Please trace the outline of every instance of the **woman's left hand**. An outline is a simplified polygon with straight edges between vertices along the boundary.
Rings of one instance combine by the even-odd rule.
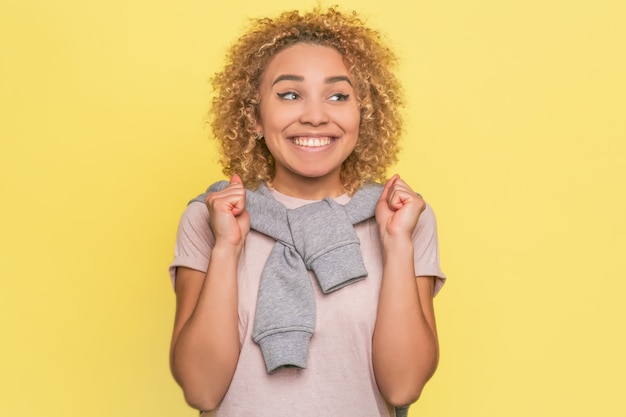
[[[383,246],[388,238],[410,238],[417,223],[420,214],[424,211],[426,204],[421,195],[415,192],[396,174],[386,184],[376,207],[376,219],[380,230]]]
[[[380,290],[376,322],[372,343],[373,368],[380,391],[390,404],[397,406],[409,404],[417,400],[425,384],[433,374],[437,366],[439,353],[433,305],[434,281],[433,277],[420,275],[416,277],[415,262],[415,249],[412,237],[420,216],[426,208],[426,204],[420,195],[412,190],[398,175],[394,175],[386,184],[376,207],[376,218],[380,232],[383,267],[383,275]]]

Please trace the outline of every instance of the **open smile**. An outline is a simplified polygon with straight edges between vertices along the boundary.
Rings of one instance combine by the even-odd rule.
[[[290,140],[294,145],[305,147],[320,147],[327,146],[334,142],[337,139],[334,137],[291,137]]]

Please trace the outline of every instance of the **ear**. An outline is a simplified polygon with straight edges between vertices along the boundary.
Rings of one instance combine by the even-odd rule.
[[[255,123],[255,128],[257,135],[257,139],[261,139],[263,136],[263,129],[259,118],[258,116]]]

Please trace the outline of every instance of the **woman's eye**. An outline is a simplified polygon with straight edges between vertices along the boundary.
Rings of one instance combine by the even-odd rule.
[[[348,94],[344,94],[339,93],[332,95],[329,99],[332,101],[344,101],[348,100],[349,96]]]
[[[299,97],[298,96],[295,92],[288,91],[290,92],[278,93],[277,92],[278,97],[285,100],[295,100]]]

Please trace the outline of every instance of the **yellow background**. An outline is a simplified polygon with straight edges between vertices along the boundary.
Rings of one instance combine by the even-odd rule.
[[[401,58],[400,76],[406,88],[409,120],[399,171],[434,207],[438,217],[443,268],[450,280],[436,301],[443,354],[439,369],[410,415],[436,417],[625,416],[626,220],[626,2],[619,0],[526,0],[371,1],[351,0],[341,4],[361,10],[372,26],[382,29]],[[225,49],[245,28],[245,19],[297,7],[309,9],[315,2],[286,0],[172,1],[2,0],[0,11],[0,274],[0,416],[194,416],[168,372],[167,355],[175,300],[166,270],[171,257],[177,222],[187,200],[221,176],[203,118],[208,105],[208,78],[220,65]]]

